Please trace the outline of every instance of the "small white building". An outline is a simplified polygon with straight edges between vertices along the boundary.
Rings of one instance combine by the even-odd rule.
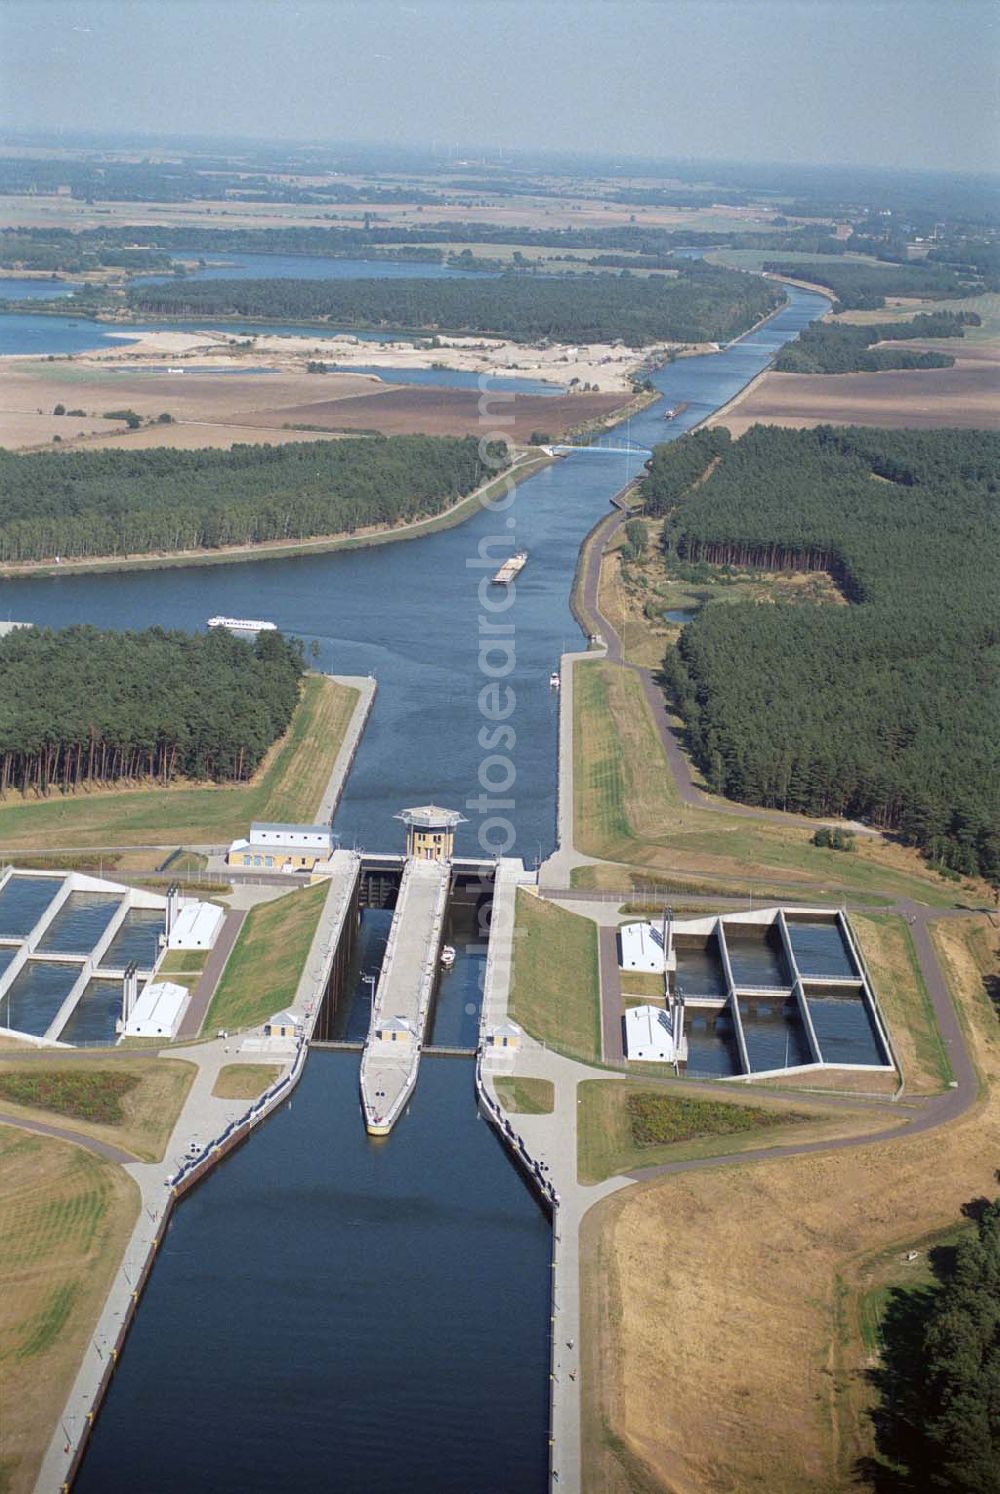
[[[618,930],[619,952],[619,964],[622,969],[660,974],[665,973],[665,953],[662,929],[649,922],[638,922],[624,925]]]
[[[125,1025],[124,1036],[173,1038],[177,1032],[190,1001],[190,992],[186,987],[168,981],[148,983],[137,998]]]
[[[643,1005],[626,1009],[625,1015],[625,1053],[629,1060],[673,1063],[675,1058],[675,1045],[670,1014],[665,1009],[652,1005]]]
[[[224,919],[224,909],[216,904],[204,902],[188,902],[181,907],[173,923],[166,943],[169,950],[208,950],[214,945]]]

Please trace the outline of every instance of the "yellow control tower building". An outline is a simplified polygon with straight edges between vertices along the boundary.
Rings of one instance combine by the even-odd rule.
[[[422,860],[451,860],[453,853],[455,828],[466,820],[460,813],[434,805],[425,805],[404,810],[395,816],[407,826],[406,856]]]

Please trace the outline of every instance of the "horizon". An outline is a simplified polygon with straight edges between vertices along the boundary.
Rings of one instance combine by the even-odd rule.
[[[539,174],[543,168],[558,176],[557,163],[576,163],[582,168],[637,166],[634,176],[655,175],[678,169],[687,171],[686,184],[709,180],[690,175],[697,167],[808,173],[890,174],[927,178],[954,176],[1000,183],[1000,166],[963,169],[892,164],[885,161],[853,162],[841,160],[786,160],[725,155],[651,156],[622,150],[609,155],[598,151],[499,146],[459,140],[452,149],[463,159],[436,150],[435,142],[427,138],[404,142],[370,136],[323,138],[317,136],[275,137],[219,131],[178,134],[165,131],[7,129],[0,126],[0,148],[89,150],[113,154],[153,147],[178,155],[195,154],[205,148],[243,149],[280,146],[316,152],[408,152],[414,155],[427,154],[429,171],[484,165],[518,174]],[[370,169],[391,172],[405,168],[384,165]]]
[[[415,139],[452,154],[461,141],[478,140],[477,150],[621,156],[650,160],[696,160],[803,167],[995,173],[999,124],[993,81],[1000,50],[996,13],[985,0],[944,8],[929,0],[766,0],[602,0],[530,6],[523,0],[488,0],[470,7],[453,0],[373,0],[365,5],[299,0],[277,7],[262,0],[219,0],[207,7],[188,0],[134,0],[125,12],[117,0],[9,0],[0,15],[5,71],[5,128],[61,133],[118,131],[126,119],[138,137],[163,138],[180,113],[192,133],[207,139],[257,138],[264,118],[270,143],[382,139],[398,148]]]

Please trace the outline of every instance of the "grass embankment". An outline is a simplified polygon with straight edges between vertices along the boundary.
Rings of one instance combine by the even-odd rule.
[[[325,882],[306,889],[300,889],[252,909],[243,924],[209,1008],[202,1030],[207,1031],[253,1027],[287,1007],[292,1002],[329,888]]]
[[[309,675],[304,682],[302,696],[286,734],[271,749],[250,783],[238,786],[184,786],[87,792],[27,802],[18,797],[0,802],[0,837],[6,854],[24,845],[36,848],[65,844],[194,843],[221,844],[246,831],[251,820],[310,823],[322,798],[331,771],[358,700],[358,691],[320,675]]]
[[[551,1081],[528,1077],[519,1078],[507,1077],[495,1079],[495,1086],[497,1095],[503,1108],[512,1113],[535,1115],[540,1114],[551,1114],[554,1108],[554,1085]]]
[[[107,1142],[146,1162],[160,1160],[196,1072],[194,1065],[176,1059],[116,1060],[110,1065],[106,1054],[28,1061],[12,1058],[0,1064],[0,1110],[11,1116],[21,1116],[57,1123],[84,1136]]]
[[[0,1126],[0,1363],[3,1367],[2,1434],[0,1441],[0,1488],[8,1494],[26,1494],[34,1488],[38,1469],[139,1210],[139,1190],[120,1167],[74,1145]]]
[[[237,1063],[223,1066],[220,1070],[212,1093],[215,1097],[227,1099],[255,1099],[267,1089],[278,1077],[281,1071],[278,1065],[265,1064]]]
[[[651,1088],[649,1078],[630,1080],[584,1080],[578,1086],[578,1180],[588,1185],[612,1176],[668,1163],[852,1134],[885,1124],[885,1117],[858,1109],[797,1109],[786,1099],[760,1104],[760,1097],[746,1098],[727,1092],[727,1098],[691,1096],[688,1080]]]
[[[886,1019],[902,1070],[907,1093],[930,1093],[946,1088],[954,1077],[920,968],[909,927],[900,916],[880,914],[852,914],[851,921]]]
[[[519,889],[516,894],[513,966],[509,1007],[510,1015],[535,1038],[562,1053],[587,1063],[600,1062],[601,1040],[597,930],[593,922]]]
[[[631,878],[636,885],[661,879],[673,889],[696,891],[752,890],[756,896],[835,900],[847,896],[879,902],[898,896],[912,897],[933,905],[951,906],[962,897],[961,889],[940,880],[915,854],[871,836],[859,836],[851,854],[811,845],[812,826],[792,816],[762,821],[728,812],[726,801],[718,799],[719,810],[690,806],[681,801],[638,676],[633,671],[596,659],[574,669],[574,842],[577,850],[619,865],[608,868],[582,867],[573,875],[574,886],[620,886]]]
[[[1000,934],[981,916],[936,924],[934,938],[984,1082],[979,1101],[967,1114],[932,1132],[865,1144],[848,1150],[661,1177],[605,1200],[587,1215],[583,1230],[585,1488],[620,1487],[631,1461],[667,1487],[774,1491],[850,1487],[859,1459],[872,1453],[869,1307],[864,1307],[872,1259],[952,1227],[965,1201],[996,1193],[994,1173],[1000,1145],[1000,1028],[994,1003],[1000,984]]]

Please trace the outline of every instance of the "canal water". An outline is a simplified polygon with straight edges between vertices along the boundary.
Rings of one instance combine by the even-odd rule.
[[[82,1491],[296,1489],[538,1492],[546,1487],[548,1412],[549,1228],[545,1217],[476,1110],[470,1061],[425,1058],[414,1101],[386,1143],[366,1138],[359,1117],[356,1053],[315,1052],[291,1101],[177,1210],[77,1484]],[[377,676],[380,690],[334,824],[343,841],[372,850],[399,849],[399,808],[435,800],[466,812],[457,850],[477,852],[483,821],[501,816],[512,824],[510,851],[531,864],[554,848],[557,699],[547,681],[560,653],[580,641],[567,605],[580,542],[618,489],[642,468],[643,448],[681,434],[731,397],[828,303],[793,288],[786,308],[742,343],[713,356],[679,360],[653,376],[667,403],[689,402],[682,416],[666,424],[661,401],[614,434],[637,450],[576,452],[520,485],[510,507],[411,543],[270,562],[11,582],[0,585],[2,614],[55,627],[86,621],[102,627],[202,627],[212,614],[262,616],[318,645],[320,669]],[[503,743],[514,773],[503,810],[478,806],[480,766],[494,749],[482,745],[479,692],[490,681],[479,660],[480,580],[516,547],[530,551],[513,606],[513,743]],[[477,956],[455,929],[456,963],[439,992],[438,1041],[461,1041],[475,1026]],[[365,915],[353,1000],[345,1007],[344,1036],[364,1036],[366,994],[359,975],[376,966],[386,919]],[[704,1033],[702,1072],[712,1072],[729,1044],[722,1033]]]
[[[57,627],[84,621],[107,628],[201,628],[212,614],[263,617],[319,646],[318,668],[341,673],[375,675],[379,684],[375,705],[334,824],[343,841],[370,850],[397,850],[400,832],[393,816],[402,806],[437,800],[461,810],[468,816],[456,839],[459,854],[477,853],[483,823],[498,816],[511,822],[514,839],[508,849],[531,865],[551,852],[555,841],[557,697],[547,682],[560,653],[580,641],[567,604],[581,538],[607,508],[609,497],[642,468],[643,455],[591,448],[573,453],[521,484],[505,513],[480,512],[462,525],[413,541],[344,552],[271,561],[95,576],[67,576],[0,583],[1,615]],[[653,375],[668,404],[689,403],[680,418],[664,423],[659,402],[614,434],[641,450],[663,439],[674,439],[734,395],[788,339],[827,308],[824,298],[792,288],[788,306],[753,334],[719,354],[680,360]],[[480,669],[480,621],[490,622],[477,595],[481,579],[495,569],[499,557],[520,547],[530,552],[509,614],[514,627],[512,669],[504,681],[515,694],[511,759],[514,782],[497,797],[511,802],[500,810],[478,804],[480,766],[491,753],[480,744],[479,692],[492,678]],[[504,668],[508,662],[495,653],[482,661],[488,669]],[[503,827],[490,827],[487,839],[501,845]],[[494,404],[493,425],[501,431],[502,404]],[[503,782],[500,765],[483,771]]]
[[[511,1494],[545,1489],[547,1464],[549,1224],[472,1104],[472,1060],[424,1057],[416,1096],[390,1139],[379,1144],[366,1138],[358,1118],[356,1053],[314,1052],[292,1100],[182,1204],[167,1236],[76,1487],[83,1494],[175,1494],[179,1490],[334,1490],[342,1494],[398,1489],[428,1494]]]

